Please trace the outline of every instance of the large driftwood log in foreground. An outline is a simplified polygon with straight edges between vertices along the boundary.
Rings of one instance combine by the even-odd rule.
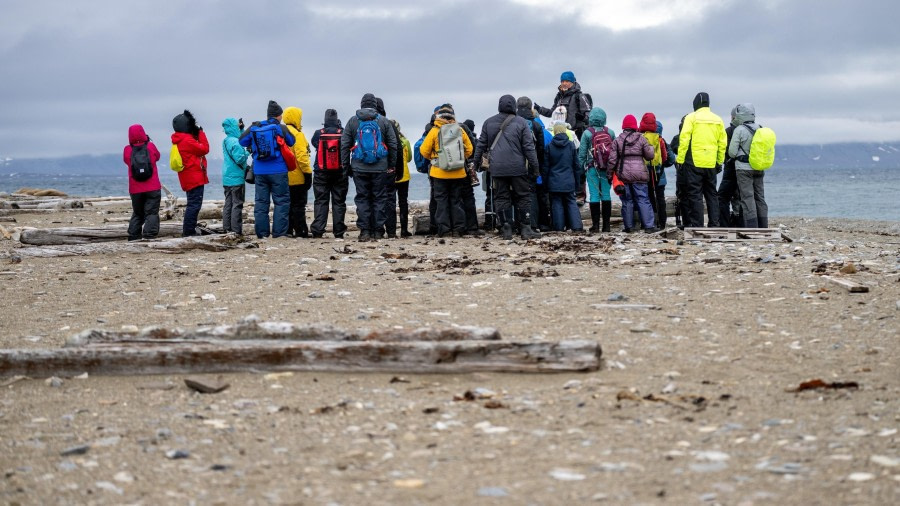
[[[44,258],[72,256],[86,256],[100,254],[135,253],[142,253],[152,251],[167,253],[182,253],[193,250],[218,251],[224,251],[232,249],[257,247],[256,245],[234,234],[216,235],[141,241],[123,242],[106,242],[94,244],[77,244],[21,248],[12,251],[18,256]]]
[[[20,240],[23,244],[41,245],[85,244],[106,241],[119,241],[128,239],[128,224],[116,224],[99,227],[68,227],[46,228],[22,228]],[[182,233],[182,223],[161,223],[158,237],[180,237]]]
[[[235,325],[186,330],[151,328],[138,332],[85,331],[70,338],[65,348],[54,350],[0,350],[0,375],[67,376],[88,373],[94,375],[185,374],[271,370],[357,372],[456,373],[486,371],[505,372],[566,372],[599,370],[602,352],[599,343],[593,341],[533,342],[508,342],[499,340],[499,333],[492,328],[464,327],[433,329],[366,331],[346,331],[327,326],[302,326],[277,322],[260,322],[253,317]]]

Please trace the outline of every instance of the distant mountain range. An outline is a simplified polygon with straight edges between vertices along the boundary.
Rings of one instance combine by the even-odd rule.
[[[894,143],[839,143],[819,145],[779,145],[776,149],[777,159],[774,169],[807,168],[900,168],[900,142]],[[121,174],[123,161],[120,154],[109,154],[105,155],[82,155],[54,158],[38,158],[16,159],[0,156],[0,174],[20,173],[27,174],[67,174],[104,175]],[[211,167],[220,167],[221,159],[214,156],[209,158]],[[166,163],[166,152],[161,163]]]

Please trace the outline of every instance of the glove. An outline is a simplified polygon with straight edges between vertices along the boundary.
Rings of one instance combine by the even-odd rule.
[[[352,178],[353,176],[353,172],[351,167],[350,166],[346,166],[345,168],[344,166],[343,172],[344,176],[348,178]]]
[[[716,174],[718,174],[722,172],[724,167],[724,164],[719,164],[721,165],[717,165],[716,170]]]
[[[586,174],[582,174],[580,178],[580,183],[582,186],[586,184]]]

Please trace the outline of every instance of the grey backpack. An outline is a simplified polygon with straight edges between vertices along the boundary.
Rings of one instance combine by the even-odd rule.
[[[448,123],[441,126],[438,138],[438,146],[436,163],[433,163],[434,166],[447,171],[457,170],[465,167],[465,148],[463,140],[463,132],[458,123]]]

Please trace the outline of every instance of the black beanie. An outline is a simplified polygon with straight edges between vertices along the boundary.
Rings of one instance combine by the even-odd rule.
[[[362,98],[360,103],[360,107],[364,109],[367,108],[372,109],[376,109],[377,105],[376,99],[374,95],[370,93],[366,93]]]
[[[323,126],[328,127],[340,127],[340,122],[337,111],[334,109],[327,109],[325,112]]]
[[[267,118],[274,118],[282,115],[283,111],[282,107],[274,100],[270,100],[268,104],[267,111]]]
[[[376,106],[375,108],[377,112],[381,115],[386,117],[387,115],[386,114],[383,100],[381,98],[375,97],[376,102]]]
[[[188,118],[183,114],[179,114],[173,118],[172,124],[174,132],[183,133],[190,133],[190,123]]]
[[[693,101],[693,105],[694,111],[698,110],[700,108],[705,107],[709,107],[710,101],[709,94],[705,92],[699,92],[695,97]]]
[[[475,127],[475,123],[474,121],[470,119],[466,119],[463,123],[464,124],[472,131],[474,132]]]

